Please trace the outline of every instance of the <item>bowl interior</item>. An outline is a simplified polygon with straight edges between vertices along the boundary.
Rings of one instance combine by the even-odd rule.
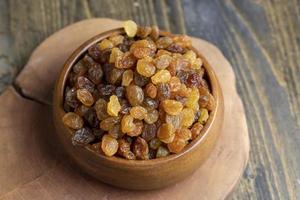
[[[205,58],[197,49],[192,48],[203,61],[203,65],[206,71],[206,78],[207,78],[213,95],[215,99],[215,107],[210,113],[208,120],[201,131],[201,134],[195,139],[188,144],[180,153],[174,154],[164,157],[147,160],[126,160],[126,159],[113,156],[114,157],[108,157],[95,152],[87,146],[86,149],[97,156],[103,159],[109,160],[123,165],[132,165],[139,166],[155,164],[166,162],[170,161],[184,155],[193,150],[194,147],[201,144],[203,140],[207,137],[210,129],[214,123],[216,116],[216,112],[219,108],[220,100],[220,87],[218,87],[218,82],[215,74],[212,68]],[[65,113],[63,106],[64,96],[64,91],[67,78],[69,73],[73,66],[87,51],[89,47],[113,34],[125,34],[123,28],[118,28],[100,34],[95,36],[84,43],[78,48],[74,51],[65,63],[61,72],[58,79],[55,90],[58,96],[58,105],[53,106],[58,106],[59,114],[62,117]],[[160,31],[160,35],[163,36],[170,35],[170,32]],[[70,132],[71,134],[71,129],[65,127]]]

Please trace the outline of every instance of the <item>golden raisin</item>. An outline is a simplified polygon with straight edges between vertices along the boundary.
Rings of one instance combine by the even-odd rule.
[[[142,38],[146,38],[151,32],[151,27],[145,26],[139,26],[137,32],[137,36]]]
[[[181,87],[181,82],[179,78],[175,76],[171,77],[171,78],[168,84],[169,84],[171,92],[177,92]]]
[[[122,78],[122,86],[129,86],[133,79],[133,71],[131,70],[127,70],[123,73]]]
[[[69,112],[65,114],[62,119],[64,125],[65,125],[73,129],[79,129],[83,127],[83,123],[84,123],[82,118],[78,115],[77,114],[72,112]]]
[[[116,46],[120,44],[123,43],[124,39],[124,36],[120,35],[113,35],[109,37],[109,40],[114,44],[112,45]]]
[[[201,108],[200,111],[200,115],[198,121],[199,122],[202,124],[205,124],[209,117],[208,110],[204,108]]]
[[[121,106],[118,100],[118,97],[116,95],[112,95],[110,98],[110,99],[107,105],[107,113],[111,116],[118,116],[119,111],[121,110]]]
[[[161,55],[154,59],[154,63],[156,67],[156,68],[161,69],[166,69],[170,64],[172,60],[172,57],[169,55]]]
[[[120,50],[118,49],[120,48],[115,47],[114,48],[113,47],[110,55],[109,62],[110,63],[115,63],[117,59],[117,58],[121,58],[122,57],[124,53]]]
[[[177,115],[182,111],[183,107],[183,106],[179,101],[173,100],[164,100],[162,103],[162,107],[164,108],[165,112],[171,115]]]
[[[199,135],[200,135],[202,128],[203,130],[203,126],[200,122],[196,122],[192,127],[191,130],[192,134],[192,138],[193,140]]]
[[[209,93],[209,98],[208,102],[206,106],[206,108],[208,111],[212,111],[214,109],[215,105],[215,101],[214,97],[210,94]]]
[[[129,160],[133,160],[136,159],[135,155],[131,152],[130,147],[130,143],[124,139],[119,139],[118,142],[119,146],[118,150],[118,154]]]
[[[132,137],[134,137],[140,135],[142,133],[143,127],[144,125],[142,121],[138,120],[134,120],[134,122],[135,128],[131,131],[127,132],[127,136],[128,135]]]
[[[129,102],[132,106],[136,106],[139,105],[143,102],[144,98],[144,93],[141,87],[140,87],[136,85],[128,85],[130,86],[126,87],[126,95]]]
[[[167,37],[160,37],[156,42],[157,48],[161,49],[165,49],[166,48],[171,44],[173,43],[173,42],[172,38],[165,36]]]
[[[181,125],[187,127],[191,126],[193,124],[194,120],[194,111],[190,108],[184,108],[181,113],[180,116],[181,114]]]
[[[170,124],[165,123],[161,125],[158,130],[157,135],[157,136],[162,142],[167,143],[171,143],[173,140],[175,136],[175,132],[174,127]]]
[[[127,52],[122,55],[123,56],[116,57],[115,63],[115,67],[118,68],[122,68],[120,69],[125,68],[123,69],[128,68],[129,68],[133,67],[136,63],[136,58],[129,52]]]
[[[195,108],[196,105],[198,105],[199,96],[199,92],[197,88],[192,88],[192,89],[187,99],[187,101],[185,105],[186,107],[190,108],[194,109],[192,108]]]
[[[127,133],[133,131],[134,131],[135,128],[134,119],[131,115],[124,115],[121,121],[121,129],[123,133]]]
[[[154,109],[155,110],[149,110],[147,114],[144,119],[145,122],[149,124],[151,124],[155,123],[158,119],[159,115],[158,111]]]
[[[201,58],[196,58],[194,62],[191,64],[191,68],[194,69],[201,69],[201,68],[203,64],[203,62]]]
[[[183,56],[185,58],[189,60],[191,62],[189,63],[194,63],[195,59],[196,61],[196,57],[197,57],[195,52],[191,50],[187,51]]]
[[[130,114],[133,118],[137,119],[142,120],[146,117],[147,113],[147,111],[144,107],[140,106],[135,106],[130,109]]]
[[[154,65],[146,60],[147,59],[142,59],[138,60],[136,69],[138,73],[142,75],[143,76],[147,77],[151,77],[154,73],[155,74],[156,69]]]
[[[167,145],[170,152],[174,153],[178,153],[182,151],[185,146],[186,146],[188,142],[180,138],[176,137],[175,138],[172,142]]]
[[[159,37],[159,30],[158,26],[152,26],[151,29],[152,29],[150,35],[151,38],[155,40],[157,40]]]
[[[145,93],[150,97],[154,99],[156,97],[157,93],[157,89],[155,85],[151,83],[148,83],[145,88]]]
[[[162,70],[158,71],[155,75],[154,74],[151,78],[152,83],[156,85],[160,83],[166,83],[171,79],[171,75],[169,71],[167,70]]]
[[[94,99],[92,95],[88,90],[84,89],[78,89],[77,92],[77,99],[83,104],[87,106],[91,106],[94,102]]]
[[[118,141],[114,138],[107,134],[102,137],[101,148],[103,152],[104,152],[106,156],[113,156],[116,152],[117,154],[118,148]]]
[[[113,44],[110,40],[106,39],[102,40],[99,44],[99,46],[100,50],[109,49],[113,48]]]
[[[137,25],[134,21],[130,20],[127,20],[129,21],[125,21],[123,24],[123,27],[127,35],[127,36],[132,37],[134,37],[136,35],[137,31]]]
[[[96,113],[98,119],[101,120],[102,120],[108,117],[109,115],[107,113],[107,102],[103,99],[99,98],[101,99],[98,99],[94,106]]]
[[[180,128],[181,124],[181,115],[170,115],[166,114],[165,117],[165,122],[171,124],[173,124],[171,125],[175,128],[173,129],[177,129]]]
[[[192,134],[191,130],[187,129],[189,128],[181,127],[180,129],[176,130],[176,137],[177,137],[184,140],[184,141],[188,141],[188,140],[192,139]]]
[[[172,53],[168,51],[163,49],[159,49],[156,54],[157,58],[158,57],[162,55],[167,55],[171,56],[172,54]]]
[[[105,131],[109,131],[111,129],[117,124],[119,123],[119,118],[117,117],[109,117],[105,119],[100,122],[100,128]]]

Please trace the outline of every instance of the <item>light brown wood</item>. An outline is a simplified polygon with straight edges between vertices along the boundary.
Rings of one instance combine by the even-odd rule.
[[[71,164],[65,160],[63,155],[56,151],[55,139],[42,139],[46,136],[53,137],[51,117],[48,106],[29,101],[19,97],[12,88],[8,89],[0,98],[1,105],[0,116],[6,119],[1,122],[2,132],[0,136],[5,146],[0,147],[0,198],[5,199],[30,199],[43,197],[47,199],[79,198],[94,199],[102,197],[113,199],[128,199],[132,198],[143,199],[169,199],[200,199],[223,199],[230,193],[238,181],[245,167],[248,158],[249,146],[247,127],[243,108],[240,100],[236,92],[234,77],[231,67],[219,50],[212,45],[202,40],[193,39],[194,45],[208,60],[215,70],[223,89],[225,104],[225,126],[216,147],[209,158],[193,175],[181,182],[165,189],[148,192],[135,192],[117,189],[101,183],[81,173]],[[22,73],[18,79],[19,85],[27,95],[32,94],[32,98],[43,100],[48,95],[43,96],[51,91],[52,85],[43,83],[53,80],[62,65],[64,59],[51,59],[57,57],[61,49],[45,48],[56,42],[65,47],[63,51],[73,51],[72,47],[65,45],[77,43],[69,37],[64,37],[65,32],[74,35],[70,26],[56,34],[40,45],[34,53],[25,69],[27,73]],[[87,30],[94,26],[101,27],[103,21],[98,19],[82,22],[80,26]],[[46,67],[58,68],[41,76],[32,77],[32,74],[41,74]],[[25,79],[32,79],[31,84],[23,84]],[[39,63],[39,67],[31,69],[34,63]],[[31,138],[26,141],[21,138],[20,134],[25,138]],[[36,91],[46,91],[41,94]],[[97,29],[94,34],[100,33]],[[48,63],[45,57],[49,59]]]

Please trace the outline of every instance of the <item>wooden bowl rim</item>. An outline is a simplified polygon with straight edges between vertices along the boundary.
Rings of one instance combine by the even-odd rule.
[[[122,165],[129,167],[133,166],[136,167],[142,167],[160,164],[174,160],[189,153],[190,152],[199,145],[207,138],[211,128],[216,120],[216,115],[219,110],[222,103],[219,101],[223,101],[221,88],[215,73],[210,65],[205,58],[196,48],[192,47],[192,48],[203,61],[203,65],[207,73],[212,92],[215,99],[215,108],[211,113],[207,122],[201,131],[200,137],[198,137],[187,145],[180,153],[172,154],[165,157],[158,158],[147,160],[128,160],[114,156],[110,157],[103,155],[91,150],[89,146],[84,147],[82,148],[86,150],[100,158],[110,162]],[[69,56],[60,72],[55,86],[54,95],[53,107],[58,107],[57,111],[59,112],[57,116],[62,117],[65,113],[63,106],[63,102],[64,90],[67,76],[73,66],[78,60],[88,49],[90,47],[96,43],[114,34],[123,34],[125,33],[124,29],[120,27],[107,31],[101,33],[91,38],[86,41],[81,45]],[[165,31],[160,31],[160,36],[168,36],[173,34]],[[68,131],[68,132],[72,133],[71,129],[65,127]],[[63,133],[56,133],[59,134],[65,134]]]

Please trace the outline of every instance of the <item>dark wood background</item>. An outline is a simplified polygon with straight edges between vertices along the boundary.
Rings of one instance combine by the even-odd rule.
[[[239,185],[233,194],[231,199],[300,199],[300,55],[300,0],[161,0],[84,0],[80,1],[58,0],[0,0],[0,92],[4,90],[6,86],[13,83],[15,77],[25,64],[34,48],[49,35],[67,25],[83,19],[95,17],[106,17],[118,19],[132,19],[143,25],[157,24],[160,28],[177,33],[184,33],[205,39],[217,45],[228,59],[232,65],[237,78],[237,87],[245,107],[250,136],[251,148],[250,158],[248,166]]]

